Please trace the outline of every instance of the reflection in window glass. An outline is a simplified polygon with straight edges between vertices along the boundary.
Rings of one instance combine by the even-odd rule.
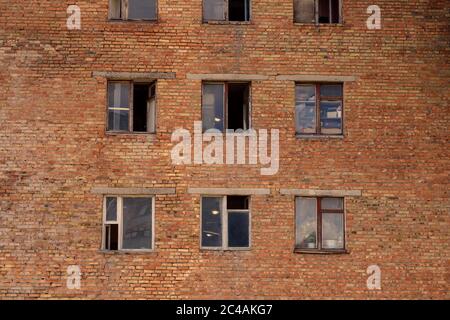
[[[106,200],[106,221],[116,221],[117,219],[117,198],[115,197],[107,197]]]
[[[342,85],[326,84],[320,86],[320,94],[322,98],[325,97],[342,97]]]
[[[108,113],[108,130],[111,131],[128,131],[129,129],[129,111],[125,110],[109,110]]]
[[[114,82],[109,82],[108,85],[108,104],[109,108],[128,108],[129,106],[129,91],[130,87],[128,83]]]
[[[202,197],[202,247],[221,247],[222,245],[222,211],[221,213],[222,202],[220,197]]]
[[[296,246],[302,248],[317,248],[317,206],[316,207],[317,200],[314,198],[296,198]]]
[[[228,247],[249,247],[249,213],[244,211],[242,212],[234,211],[228,213]]]
[[[343,210],[343,199],[341,198],[322,198],[321,201],[321,209],[330,210],[334,210],[332,209],[339,210]]]
[[[123,243],[122,245],[123,249],[152,249],[152,198],[123,198]]]
[[[214,128],[223,131],[224,127],[224,84],[204,84],[203,87],[202,110],[202,115],[203,131]]]
[[[156,20],[156,0],[128,0],[128,19],[133,20]]]
[[[320,108],[321,132],[325,134],[337,134],[342,133],[342,105],[341,101],[321,101]]]
[[[343,214],[327,213],[322,213],[322,247],[326,249],[340,249],[344,248],[344,227]]]
[[[296,132],[301,134],[302,133],[316,133],[316,108],[315,85],[297,85],[296,88]]]

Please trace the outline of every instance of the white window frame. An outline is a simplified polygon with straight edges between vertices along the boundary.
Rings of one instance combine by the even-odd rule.
[[[248,197],[249,201],[249,209],[227,209],[227,197],[232,195],[202,195],[200,198],[200,235],[199,239],[200,243],[200,248],[203,250],[230,251],[247,251],[251,250],[252,244],[252,226],[251,205],[252,203],[250,195],[244,195],[244,197]],[[202,205],[203,207],[203,198],[221,198],[222,220],[221,219],[222,227],[222,246],[218,247],[211,247],[202,245],[203,232],[203,225],[202,221],[203,211]],[[248,233],[249,239],[249,245],[246,247],[232,247],[228,246],[228,212],[242,212],[244,211],[248,213],[249,223]]]
[[[109,252],[151,252],[155,251],[155,195],[105,195],[103,201],[103,216],[101,250]],[[123,241],[123,198],[147,198],[151,199],[152,203],[151,207],[152,209],[152,217],[151,215],[152,228],[151,247],[148,249],[122,249]],[[118,250],[112,250],[106,249],[105,237],[106,233],[106,226],[112,224],[118,224]],[[106,220],[107,208],[106,202],[107,198],[116,198],[117,204],[117,208],[116,221]]]

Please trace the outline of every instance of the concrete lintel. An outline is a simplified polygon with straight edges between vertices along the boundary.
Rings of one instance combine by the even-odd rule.
[[[108,195],[106,194],[113,195],[157,195],[176,194],[176,188],[118,188],[100,187],[96,187],[92,188],[91,192],[97,194]]]
[[[276,75],[276,80],[307,82],[350,82],[357,81],[358,78],[355,76],[349,76],[329,75],[278,75],[277,77]]]
[[[197,74],[187,73],[186,78],[190,80],[221,81],[255,81],[268,80],[269,76],[264,75],[246,74]]]
[[[270,189],[258,188],[188,188],[188,193],[191,194],[215,195],[270,195]]]
[[[283,195],[306,196],[317,197],[325,196],[334,197],[357,197],[362,196],[362,190],[326,190],[304,189],[280,189],[280,193]]]
[[[92,74],[93,77],[102,77],[113,80],[142,80],[165,79],[175,79],[176,74],[172,72],[114,72],[106,71],[108,72],[98,71],[93,71]]]

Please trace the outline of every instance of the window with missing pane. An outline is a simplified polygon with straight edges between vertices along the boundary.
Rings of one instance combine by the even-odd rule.
[[[250,0],[203,0],[203,21],[207,22],[210,21],[229,21],[242,22],[250,20]]]
[[[343,135],[343,84],[328,84],[297,84],[295,94],[296,98],[295,109],[296,135]]]
[[[304,250],[323,251],[343,251],[345,248],[345,226],[344,203],[344,198],[338,198],[327,197],[319,198],[297,197],[295,203],[296,213],[296,249]]]
[[[201,247],[205,249],[211,249],[234,250],[250,248],[250,220],[249,197],[245,196],[205,197],[202,197],[201,240]]]
[[[325,24],[337,24],[342,22],[342,0],[294,0],[294,21],[298,23]]]

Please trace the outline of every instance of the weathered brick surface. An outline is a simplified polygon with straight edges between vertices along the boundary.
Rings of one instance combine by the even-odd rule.
[[[0,1],[0,297],[5,298],[424,298],[449,298],[449,245],[450,241],[449,162],[449,2],[444,0],[386,0],[368,1],[344,0],[344,26],[319,26],[293,25],[292,0],[252,0],[253,18],[250,25],[201,25],[201,0],[159,0],[159,23],[107,22],[107,0],[83,1]],[[201,119],[201,80],[186,80],[186,73],[232,73],[269,75],[269,80],[252,82],[252,119],[254,128],[280,128],[280,172],[274,176],[261,176],[257,166],[172,166],[170,156],[172,131],[178,127],[192,129],[194,121]],[[177,194],[156,196],[156,252],[145,254],[107,254],[100,252],[102,197],[89,191],[97,186],[120,187],[176,187]],[[348,255],[294,255],[294,197],[279,194],[279,188],[363,190],[363,196],[346,200]],[[188,187],[228,187],[271,188],[271,196],[258,195],[252,198],[252,250],[243,252],[204,252],[199,249],[199,196],[186,193]],[[158,123],[156,136],[105,135],[106,79],[91,76],[93,71],[152,72],[176,72],[176,78],[158,81]],[[354,75],[358,80],[345,85],[345,139],[299,140],[294,135],[294,82],[275,80],[276,74]],[[82,9],[82,30],[66,30],[66,6],[76,3]],[[366,286],[366,268],[375,263],[382,269],[382,291],[369,291]],[[382,8],[382,30],[366,30],[366,8],[373,3]],[[66,268],[73,264],[82,267],[82,290],[66,289]]]

